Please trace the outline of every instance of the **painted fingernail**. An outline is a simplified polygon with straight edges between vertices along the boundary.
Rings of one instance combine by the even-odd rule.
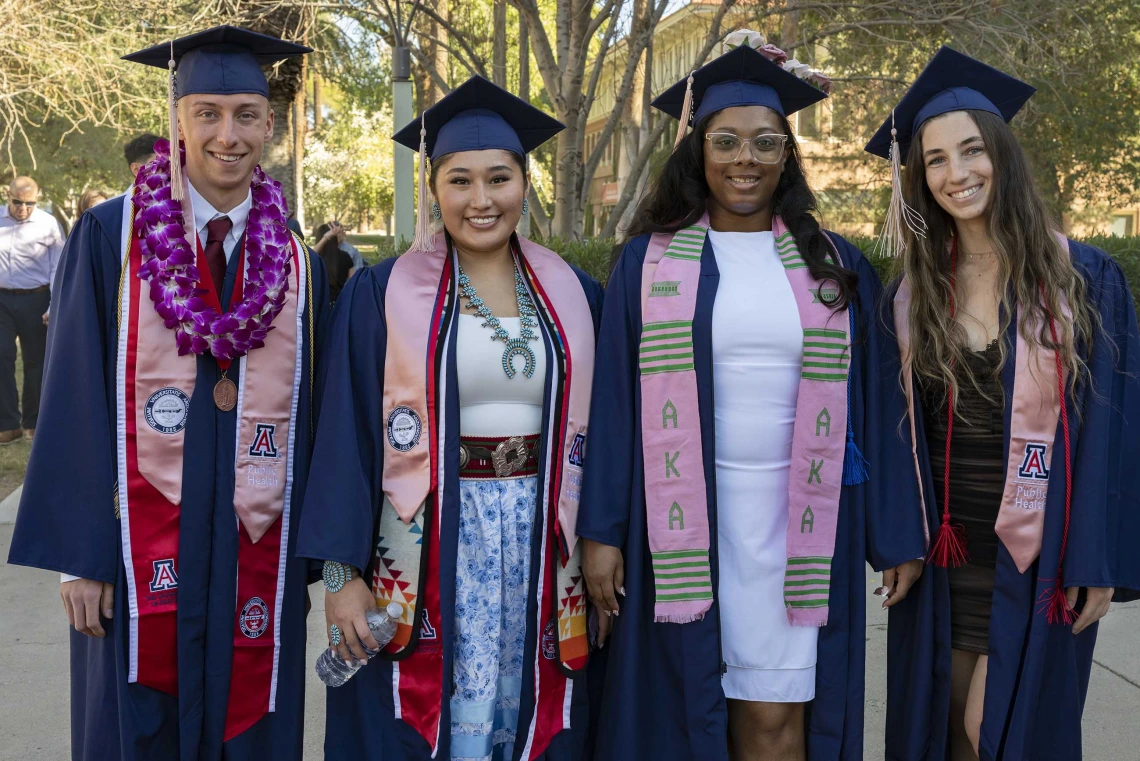
[[[603,611],[606,616],[609,617],[612,615],[610,610],[605,610]]]
[[[626,596],[626,591],[623,585],[618,591],[622,596]]]

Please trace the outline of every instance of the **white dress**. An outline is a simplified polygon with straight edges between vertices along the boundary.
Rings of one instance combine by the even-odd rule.
[[[715,405],[717,513],[719,552],[719,590],[723,656],[727,671],[721,683],[727,698],[761,702],[807,702],[814,698],[818,627],[792,627],[787,620],[783,596],[788,518],[788,484],[792,441],[802,357],[802,331],[796,302],[776,251],[772,232],[722,233],[708,232],[720,274],[712,321],[713,384]]]

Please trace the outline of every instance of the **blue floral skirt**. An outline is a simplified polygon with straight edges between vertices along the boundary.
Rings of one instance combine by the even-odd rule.
[[[537,491],[537,476],[496,480],[460,479],[461,504],[456,587],[456,647],[453,668],[455,691],[451,699],[451,760],[456,761],[510,761],[513,755],[523,675],[532,533]]]

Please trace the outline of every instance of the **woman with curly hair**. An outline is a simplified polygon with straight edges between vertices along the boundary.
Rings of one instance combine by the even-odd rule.
[[[891,605],[902,599],[921,569],[924,539],[910,452],[894,431],[904,411],[902,393],[890,382],[898,371],[897,351],[872,318],[880,287],[875,272],[852,244],[821,229],[787,116],[827,96],[809,80],[827,81],[756,37],[696,71],[656,100],[654,106],[681,121],[677,146],[636,216],[638,224],[609,281],[599,341],[591,419],[594,428],[578,525],[589,595],[601,612],[601,635],[612,629],[596,750],[596,759],[701,761],[862,760],[865,562],[883,571]]]
[[[1034,87],[945,47],[933,58],[866,149],[895,161],[896,189],[886,230],[899,254],[885,319],[894,318],[904,367],[902,382],[910,412],[901,429],[912,440],[923,489],[932,567],[889,617],[887,758],[912,760],[1081,759],[1080,723],[1097,626],[1114,596],[1132,600],[1140,586],[1140,492],[1128,477],[1140,454],[1140,351],[1133,301],[1120,267],[1101,250],[1066,239],[1035,188],[1027,158],[1007,123],[1034,93]]]

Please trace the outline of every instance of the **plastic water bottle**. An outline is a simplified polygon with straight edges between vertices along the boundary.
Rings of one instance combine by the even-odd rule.
[[[383,611],[374,609],[366,613],[367,624],[380,648],[375,650],[365,648],[366,655],[370,659],[376,655],[389,643],[396,633],[398,621],[403,611],[399,603],[391,602]],[[348,681],[363,666],[354,660],[350,665],[342,659],[335,648],[329,647],[320,654],[315,666],[317,675],[326,686],[339,687]]]

